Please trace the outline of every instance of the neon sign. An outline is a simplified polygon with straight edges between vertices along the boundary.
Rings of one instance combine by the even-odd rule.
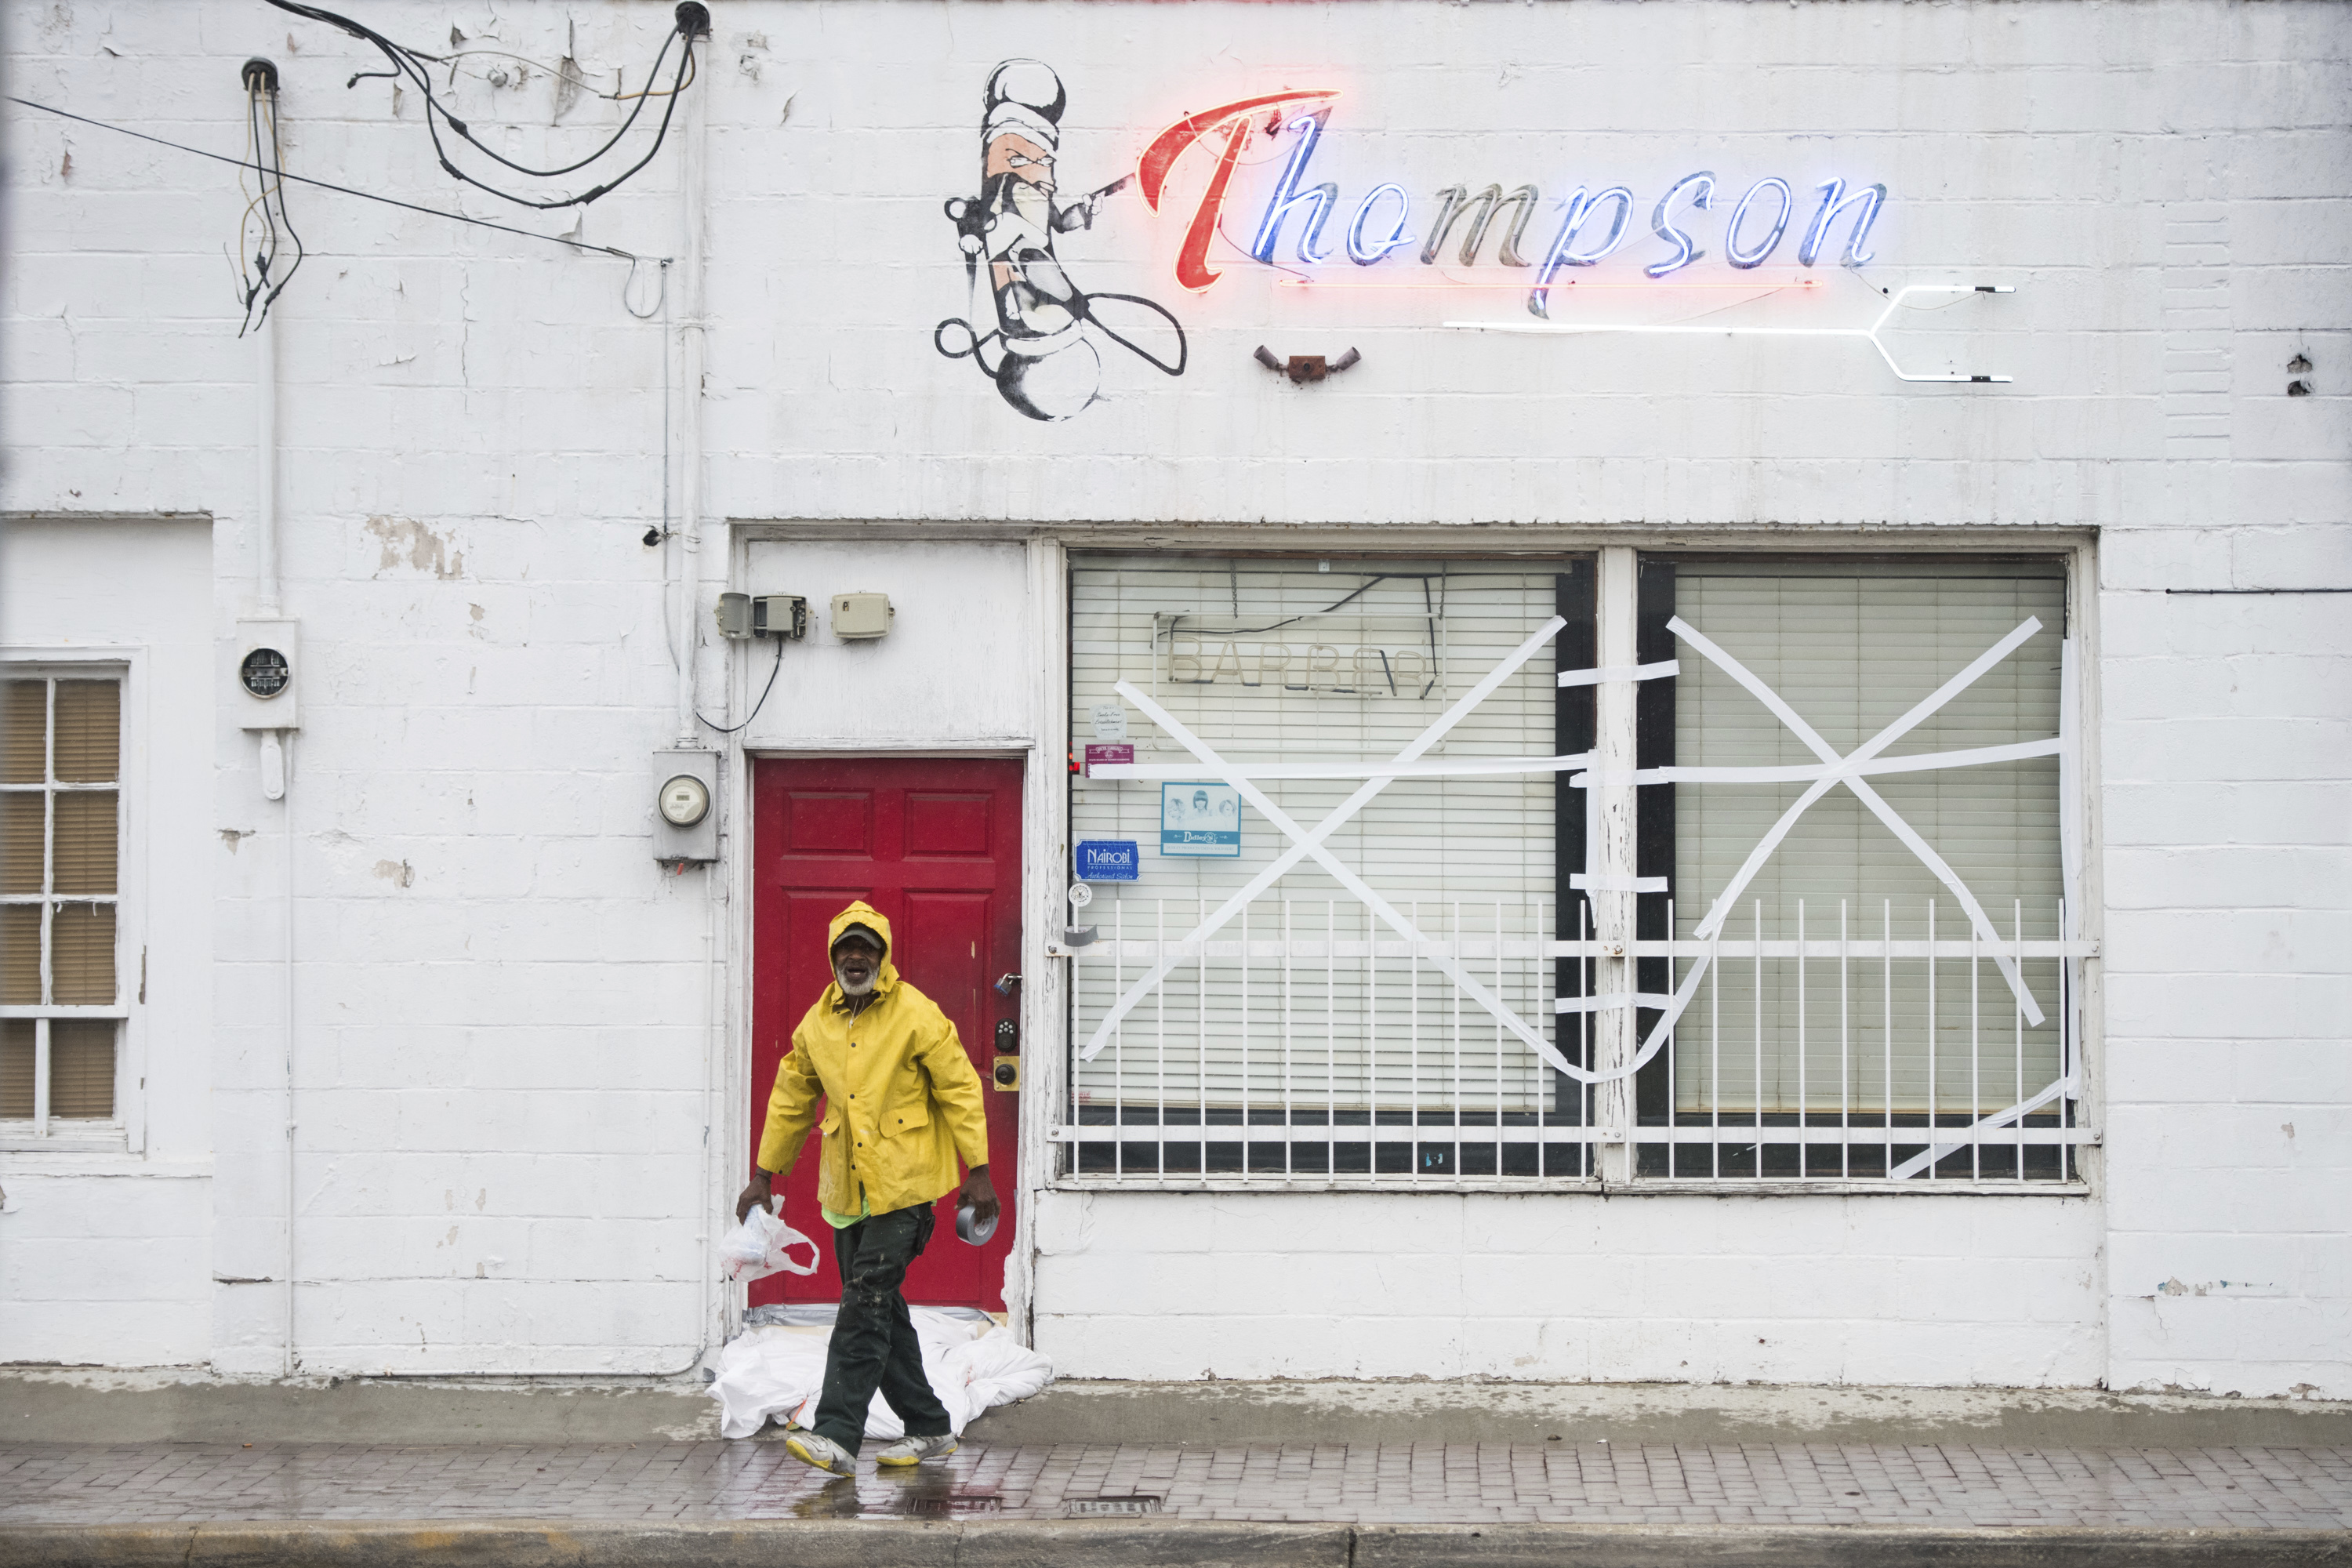
[[[1528,231],[1544,203],[1538,186],[1490,184],[1475,195],[1462,184],[1438,191],[1425,239],[1412,233],[1416,204],[1402,184],[1386,180],[1372,186],[1342,221],[1339,184],[1309,181],[1312,164],[1338,102],[1335,89],[1303,89],[1245,98],[1188,116],[1152,140],[1138,166],[1138,186],[1148,207],[1159,213],[1175,166],[1190,149],[1204,142],[1216,148],[1216,160],[1180,245],[1175,268],[1178,283],[1195,293],[1210,289],[1223,274],[1209,265],[1210,240],[1218,234],[1242,153],[1255,138],[1293,140],[1258,212],[1244,255],[1261,264],[1278,268],[1286,236],[1289,255],[1302,267],[1321,267],[1343,253],[1356,267],[1375,267],[1417,245],[1420,264],[1436,266],[1457,225],[1466,222],[1457,263],[1475,267],[1489,233],[1500,233],[1493,261],[1501,267],[1532,269],[1527,303],[1530,314],[1548,319],[1551,291],[1567,269],[1594,267],[1636,239],[1637,196],[1628,185],[1578,186],[1557,204],[1559,225],[1538,254],[1527,247]],[[1778,252],[1803,205],[1787,179],[1768,175],[1753,182],[1727,209],[1715,237],[1726,265],[1741,272],[1761,268]],[[1796,264],[1811,269],[1831,250],[1840,221],[1845,224],[1840,264],[1853,268],[1873,259],[1868,239],[1888,195],[1881,183],[1851,187],[1840,177],[1818,184],[1819,201],[1797,240]],[[1648,231],[1671,251],[1640,268],[1646,279],[1660,281],[1709,257],[1697,215],[1711,215],[1719,207],[1717,173],[1701,169],[1675,180],[1652,207]]]

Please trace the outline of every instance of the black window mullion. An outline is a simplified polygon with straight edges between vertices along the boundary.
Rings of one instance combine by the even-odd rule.
[[[1583,872],[1587,859],[1586,791],[1570,786],[1570,773],[1555,773],[1555,816],[1557,939],[1574,940],[1591,933],[1589,894],[1570,885],[1570,876]],[[1557,671],[1589,669],[1597,665],[1597,557],[1586,556],[1570,560],[1557,579],[1557,614],[1567,623],[1555,640]],[[1556,695],[1556,755],[1590,752],[1596,742],[1596,687],[1583,685],[1558,689]],[[1556,1015],[1554,1037],[1563,1057],[1581,1067],[1590,1068],[1588,1015]],[[1591,1124],[1591,1088],[1555,1073],[1555,1115],[1576,1125]],[[1564,997],[1588,995],[1588,961],[1563,959],[1556,963],[1555,994]],[[1591,1149],[1580,1144],[1580,1171]]]
[[[1641,785],[1636,792],[1636,876],[1666,878],[1669,891],[1636,896],[1635,940],[1668,940],[1674,935],[1669,919],[1675,857],[1675,787],[1671,783]],[[1675,638],[1667,625],[1675,613],[1675,578],[1673,560],[1643,557],[1638,570],[1637,658],[1643,665],[1676,658]],[[1675,765],[1675,680],[1659,678],[1636,683],[1636,767],[1643,770]],[[1668,1055],[1663,1048],[1635,1077],[1634,1110],[1636,1124],[1664,1125],[1673,1121],[1674,1089]],[[1664,993],[1671,990],[1675,966],[1665,958],[1640,958],[1633,966],[1637,992]],[[1653,1145],[1643,1152],[1643,1173],[1664,1175],[1674,1157],[1672,1145]],[[1646,1040],[1663,1014],[1643,1008],[1636,1013],[1637,1042]]]

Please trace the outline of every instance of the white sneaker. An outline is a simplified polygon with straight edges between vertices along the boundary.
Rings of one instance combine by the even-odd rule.
[[[856,1458],[831,1440],[813,1431],[793,1432],[784,1442],[787,1452],[813,1468],[838,1476],[854,1476]]]
[[[879,1451],[875,1457],[877,1466],[911,1467],[928,1459],[947,1456],[958,1450],[958,1440],[952,1434],[928,1436],[908,1436]]]

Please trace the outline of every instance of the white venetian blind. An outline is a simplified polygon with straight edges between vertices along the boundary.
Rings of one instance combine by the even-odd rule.
[[[1874,735],[2031,616],[2042,624],[2036,635],[1883,754],[1901,756],[2044,739],[2058,732],[2065,587],[2060,566],[2044,563],[1685,563],[1675,571],[1675,613],[1754,672],[1843,754]],[[2057,1072],[2056,963],[2028,963],[2023,973],[2048,1016],[2042,1027],[2020,1029],[2011,993],[1986,967],[1960,960],[1937,966],[1932,1015],[1926,962],[1895,963],[1890,985],[1881,962],[1811,964],[1801,1049],[1796,965],[1725,961],[1714,976],[1718,992],[1690,1010],[1677,1036],[1676,1106],[1774,1110],[1862,1106],[1914,1114],[1928,1106],[1932,1086],[1937,1110],[2011,1104],[2017,1078],[2036,1090]],[[1853,793],[1840,786],[1813,805],[1738,900],[1722,933],[1728,939],[1792,939],[1801,917],[1807,939],[1924,939],[1969,936],[1959,901]],[[1948,864],[2005,937],[2058,935],[2061,870],[2057,759],[2042,758],[1872,778],[1875,790]],[[1689,936],[1804,784],[1676,784],[1675,883],[1676,934]],[[1675,699],[1676,765],[1777,765],[1817,759],[1759,700],[1685,645]],[[1998,1083],[1985,1082],[1996,1045]]]
[[[1470,563],[1277,563],[1162,556],[1086,558],[1073,567],[1072,748],[1093,740],[1090,713],[1122,679],[1145,690],[1223,757],[1265,763],[1391,758],[1555,614],[1554,571]],[[1305,861],[1249,906],[1245,933],[1256,951],[1183,962],[1139,1005],[1099,1056],[1076,1069],[1079,1105],[1270,1110],[1290,1106],[1529,1109],[1540,1102],[1548,1076],[1536,1058],[1312,861]],[[1525,944],[1552,927],[1554,778],[1538,774],[1397,780],[1327,841],[1333,854],[1438,942],[1489,944],[1469,965],[1522,1016],[1549,1033],[1547,966]],[[1072,806],[1074,839],[1136,839],[1141,853],[1138,883],[1103,886],[1082,917],[1108,941],[1179,940],[1288,847],[1278,829],[1244,804],[1237,858],[1187,858],[1160,853],[1161,784],[1128,780],[1081,786]],[[1548,646],[1447,735],[1428,761],[1549,755],[1553,748],[1555,658]],[[1080,1047],[1145,964],[1089,959],[1076,964],[1075,1031]],[[1312,826],[1357,788],[1360,779],[1269,781],[1261,787],[1303,826]],[[1138,763],[1188,762],[1190,756],[1131,704],[1126,717]],[[1496,936],[1522,943],[1522,954],[1502,961],[1491,951]],[[1239,943],[1245,927],[1237,919],[1211,940]]]

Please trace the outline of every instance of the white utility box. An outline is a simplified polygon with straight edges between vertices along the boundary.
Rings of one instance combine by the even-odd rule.
[[[890,629],[895,612],[887,595],[874,592],[856,592],[834,595],[832,602],[832,631],[836,639],[844,641],[874,639],[886,636]]]

